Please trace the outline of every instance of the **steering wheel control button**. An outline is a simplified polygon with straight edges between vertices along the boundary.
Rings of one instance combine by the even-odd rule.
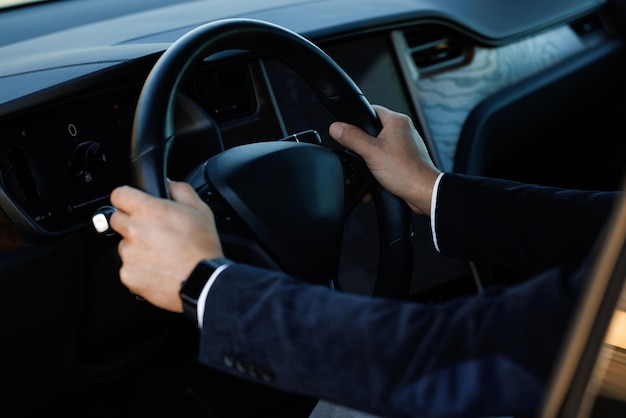
[[[296,142],[301,142],[308,143],[316,145],[322,145],[322,142],[321,138],[316,130],[308,130],[290,135],[279,140],[281,141]]]
[[[100,234],[110,236],[115,234],[115,233],[110,226],[110,218],[112,214],[116,211],[116,208],[109,206],[104,206],[99,208],[92,217],[92,224],[95,230]]]

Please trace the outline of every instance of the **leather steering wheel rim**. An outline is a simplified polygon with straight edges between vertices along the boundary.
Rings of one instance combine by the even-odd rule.
[[[298,34],[271,23],[250,19],[225,19],[203,25],[182,36],[165,51],[154,66],[145,83],[138,101],[134,122],[131,147],[131,165],[134,184],[141,189],[158,197],[169,198],[167,186],[167,160],[170,148],[175,138],[173,113],[180,85],[187,71],[209,56],[227,50],[242,50],[273,58],[288,66],[303,78],[313,89],[321,102],[337,119],[360,127],[371,135],[376,136],[382,127],[374,110],[359,88],[335,61],[315,45]],[[380,235],[380,258],[375,294],[386,296],[403,297],[409,295],[413,253],[412,248],[411,214],[407,205],[375,183],[372,191],[376,205]]]

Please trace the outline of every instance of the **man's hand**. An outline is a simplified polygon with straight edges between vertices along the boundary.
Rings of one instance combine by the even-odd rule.
[[[390,192],[404,200],[415,213],[429,215],[434,184],[440,172],[435,166],[428,153],[426,146],[409,117],[403,114],[391,111],[381,106],[373,106],[382,123],[383,128],[378,137],[372,137],[358,127],[340,122],[333,123],[329,129],[330,135],[338,142],[361,156],[378,182]]]
[[[118,209],[111,217],[111,227],[123,237],[118,249],[122,262],[120,273],[121,282],[132,292],[144,298],[154,305],[164,309],[176,312],[183,312],[179,291],[182,283],[201,260],[222,257],[223,253],[216,229],[212,212],[188,184],[179,182],[170,182],[169,187],[172,200],[157,198],[144,192],[129,186],[118,187],[111,193],[111,203]]]

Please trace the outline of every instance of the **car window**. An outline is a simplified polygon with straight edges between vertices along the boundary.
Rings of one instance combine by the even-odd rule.
[[[0,0],[0,8],[3,8],[16,6],[45,1],[46,0]]]

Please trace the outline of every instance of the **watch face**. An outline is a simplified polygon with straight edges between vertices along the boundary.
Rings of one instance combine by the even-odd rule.
[[[220,259],[200,261],[187,279],[181,286],[180,295],[183,303],[183,314],[191,321],[197,325],[198,323],[197,303],[201,293],[209,279],[217,269],[225,264],[230,264],[229,260],[220,257]]]
[[[192,303],[196,304],[199,297],[205,285],[213,273],[220,267],[225,264],[230,264],[229,260],[222,258],[211,260],[204,260],[199,263],[192,272],[186,281],[182,284],[180,293],[183,300]]]
[[[209,279],[214,270],[214,269],[203,261],[202,260],[194,269],[186,281],[183,282],[180,293],[184,301],[186,300],[195,304],[204,286]]]

